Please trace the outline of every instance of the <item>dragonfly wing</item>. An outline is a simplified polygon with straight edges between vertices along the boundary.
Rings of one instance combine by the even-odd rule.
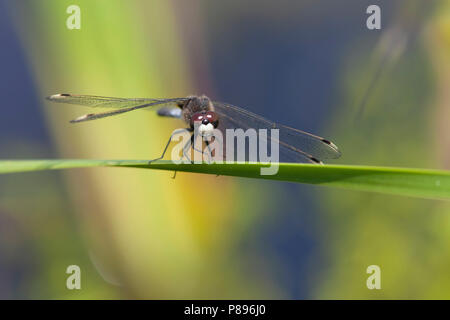
[[[219,116],[219,129],[233,129],[242,128],[244,131],[250,128],[259,129],[279,129],[279,137],[280,161],[308,162],[319,163],[324,159],[337,158],[341,155],[337,147],[330,141],[318,136],[296,129],[275,123],[260,116],[238,107],[224,103],[218,102],[214,102],[215,111]],[[275,138],[269,138],[272,140]]]
[[[121,98],[97,96],[85,95],[57,94],[47,97],[47,99],[54,102],[81,105],[95,108],[99,107],[104,108],[112,108],[116,110],[93,114],[93,113],[85,115],[71,121],[73,123],[88,121],[116,115],[131,111],[138,109],[157,107],[157,109],[170,106],[173,108],[179,108],[178,106],[188,99],[186,98],[162,99],[138,98]]]
[[[161,99],[137,98],[124,98],[110,97],[87,95],[61,94],[56,94],[47,97],[47,99],[54,102],[87,106],[97,108],[97,107],[106,108],[125,108],[147,103],[155,102]]]

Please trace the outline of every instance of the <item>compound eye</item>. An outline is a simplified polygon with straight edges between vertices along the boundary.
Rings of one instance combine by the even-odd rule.
[[[205,114],[206,120],[207,118],[210,124],[211,122],[216,129],[217,127],[219,118],[218,117],[216,113],[212,111],[207,111]]]
[[[193,129],[195,121],[196,122],[200,122],[200,123],[206,118],[206,114],[204,113],[194,113],[191,118],[190,123],[190,125]]]

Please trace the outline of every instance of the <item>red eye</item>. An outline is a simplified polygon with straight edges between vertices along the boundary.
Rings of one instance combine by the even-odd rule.
[[[205,117],[206,114],[204,113],[194,113],[191,118],[190,123],[191,127],[194,127],[194,123],[197,122],[202,122],[202,121]]]
[[[213,127],[217,127],[218,121],[218,117],[216,113],[212,111],[208,111],[207,113],[206,111],[206,117],[210,123],[211,123],[215,126]]]
[[[199,122],[203,124],[207,124],[210,123],[216,128],[217,128],[218,122],[218,117],[215,112],[209,111],[205,112],[201,112],[195,113],[191,116],[190,125],[193,129],[195,122]]]

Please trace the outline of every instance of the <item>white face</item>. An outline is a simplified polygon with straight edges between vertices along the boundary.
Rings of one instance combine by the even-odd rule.
[[[200,124],[198,128],[198,131],[200,135],[205,137],[212,136],[214,131],[214,126],[210,123],[206,124]]]

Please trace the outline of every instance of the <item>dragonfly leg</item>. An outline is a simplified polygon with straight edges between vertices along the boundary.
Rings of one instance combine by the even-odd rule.
[[[191,144],[193,139],[193,135],[192,134],[190,141],[187,142],[183,148],[183,155],[182,160],[183,160],[185,156],[187,160],[193,164],[193,162],[190,158],[187,153],[187,150],[191,148]]]
[[[203,155],[208,155],[208,159],[209,159],[208,163],[211,163],[211,150],[209,145],[209,141],[205,140],[205,144],[207,145],[209,152],[209,153],[206,152],[202,150],[197,149],[195,146],[196,135],[194,134],[191,139],[192,141],[192,146],[193,150],[199,152]]]
[[[209,159],[208,163],[210,164],[212,161],[212,152],[209,141],[205,140],[205,143],[208,149],[208,161]]]
[[[205,141],[206,144],[208,148],[209,154],[209,158],[211,164],[211,162],[212,150],[211,150],[209,141]],[[221,175],[217,174],[216,177],[218,177]]]
[[[184,145],[182,151],[183,149],[183,155],[181,159],[182,161],[185,158],[192,163],[193,163],[192,161],[187,154],[187,150],[186,149],[190,148],[190,145],[192,138]],[[175,169],[174,174],[172,177],[172,179],[175,179],[176,177],[177,172]]]
[[[166,152],[171,141],[173,137],[173,136],[177,134],[185,131],[189,129],[179,129],[174,131],[169,138],[169,139],[165,147],[161,156],[157,158],[150,160],[149,160],[148,164],[150,164],[155,161],[163,159]]]

